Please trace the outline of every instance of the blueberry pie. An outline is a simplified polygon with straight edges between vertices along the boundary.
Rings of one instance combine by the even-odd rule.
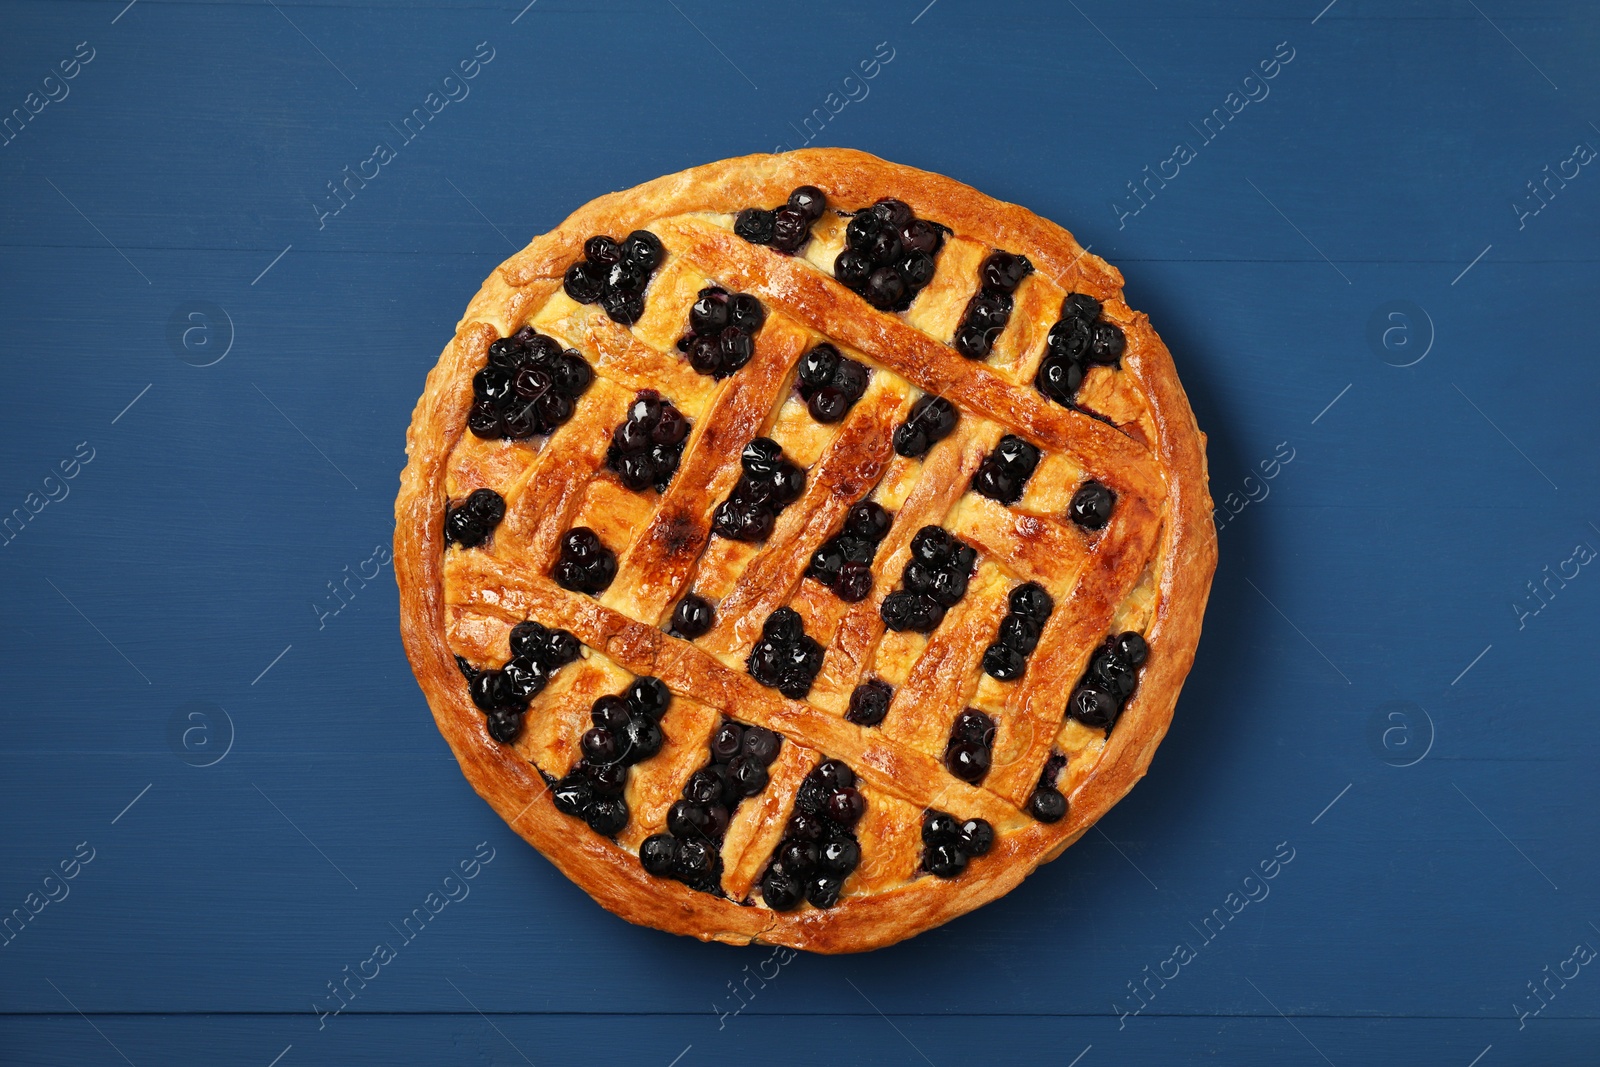
[[[500,266],[470,303],[414,411],[397,509],[396,562],[405,649],[439,726],[471,783],[508,823],[605,907],[634,922],[707,940],[841,952],[874,949],[928,929],[1001,896],[1083,834],[1145,774],[1193,659],[1216,558],[1203,443],[1168,353],[1145,317],[1122,302],[1120,274],[1052,223],[953,181],[852,151],[825,149],[724,160],[594,200]]]

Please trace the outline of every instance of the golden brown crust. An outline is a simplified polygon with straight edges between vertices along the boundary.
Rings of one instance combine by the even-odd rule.
[[[1079,837],[1145,774],[1193,658],[1216,556],[1203,444],[1169,355],[1145,317],[1121,303],[1121,275],[1052,223],[951,180],[846,150],[818,149],[721,161],[596,199],[500,266],[473,299],[415,408],[396,510],[395,556],[404,646],[439,727],[475,789],[522,835],[605,907],[631,921],[708,940],[775,943],[821,952],[862,951],[895,942],[995,899]],[[968,678],[1003,597],[1002,574],[980,570],[967,599],[930,643],[894,639],[927,658],[910,660],[900,696],[924,695],[917,713],[879,731],[853,726],[840,715],[850,690],[888,645],[876,607],[900,570],[919,516],[946,517],[996,436],[998,424],[1115,488],[1121,497],[1112,525],[1092,538],[1054,520],[1061,488],[1040,487],[1012,514],[976,498],[951,527],[1014,574],[1064,586],[1068,611],[1059,606],[1026,677],[1007,694],[938,691],[941,674]],[[695,400],[700,412],[679,476],[619,561],[619,578],[599,601],[565,592],[544,577],[559,536],[578,514],[618,513],[632,504],[588,487],[604,450],[589,431],[557,432],[539,453],[463,443],[472,380],[490,342],[532,319],[582,350],[601,377],[575,422],[609,431],[621,402],[646,383]],[[780,204],[801,183],[822,187],[832,207],[854,209],[893,195],[971,244],[1026,254],[1038,270],[1017,293],[1017,321],[987,364],[971,364],[900,316],[876,312],[821,271],[737,239],[715,218],[745,206]],[[489,739],[455,664],[455,650],[502,647],[508,626],[528,617],[569,629],[598,654],[593,676],[548,689],[580,708],[615,674],[656,674],[680,697],[667,717],[675,777],[630,785],[635,820],[618,845],[557,812],[526,747],[537,744],[556,776],[574,759],[571,735],[502,746]],[[920,482],[886,446],[908,396],[867,393],[817,460],[809,493],[786,511],[765,550],[715,544],[729,558],[722,625],[695,645],[668,636],[654,625],[686,587],[709,538],[709,513],[737,476],[736,449],[767,426],[793,364],[815,330],[975,416],[927,456]],[[649,226],[684,263],[761,298],[771,316],[749,367],[717,387],[637,341],[649,322],[628,331],[560,296],[560,278],[588,236]],[[724,847],[726,899],[647,875],[632,850],[662,814],[722,712],[788,737],[767,792],[741,805]],[[821,754],[843,759],[858,773],[870,812],[859,828],[866,860],[836,907],[781,913],[735,900],[750,890],[788,817],[794,787]],[[1068,817],[1049,825],[1018,811],[1061,729],[1061,698],[1141,577],[1154,591],[1144,632],[1152,650],[1136,691],[1104,745],[1091,745],[1072,774]],[[1045,338],[1036,311],[1060,300],[1056,289],[1093,294],[1128,338],[1120,389],[1096,377],[1095,397],[1116,395],[1118,428],[1045,402],[1029,385]],[[893,497],[896,524],[880,549],[874,595],[858,606],[816,597],[799,579],[807,555],[872,488]],[[739,667],[767,612],[785,602],[799,608],[830,650],[808,701],[790,701],[757,684]],[[995,848],[953,881],[915,875],[920,813],[928,806],[992,821]],[[442,544],[443,509],[464,488],[514,482],[523,487],[501,528],[515,561]],[[980,789],[955,780],[930,748],[969,699],[999,718],[996,767]]]

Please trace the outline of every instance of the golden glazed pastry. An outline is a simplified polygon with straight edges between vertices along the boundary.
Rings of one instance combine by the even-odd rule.
[[[473,786],[515,829],[604,906],[630,921],[706,940],[773,943],[825,953],[867,950],[916,934],[1001,896],[1079,837],[1144,775],[1193,659],[1216,557],[1203,443],[1168,353],[1144,316],[1122,303],[1120,274],[1052,223],[951,180],[851,151],[822,149],[724,160],[596,199],[500,266],[472,300],[415,407],[396,512],[396,565],[405,648],[439,726]]]

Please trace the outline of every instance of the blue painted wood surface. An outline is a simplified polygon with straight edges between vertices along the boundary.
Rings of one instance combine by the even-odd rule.
[[[721,0],[451,5],[33,2],[0,11],[0,115],[18,108],[0,151],[6,378],[0,434],[0,513],[25,512],[4,535],[0,913],[37,908],[0,946],[0,1062],[8,1064],[701,1063],[792,1059],[803,1048],[840,1063],[1580,1064],[1600,1060],[1600,927],[1594,683],[1600,506],[1595,409],[1600,167],[1577,159],[1600,148],[1599,15],[1575,2],[976,4],[961,0],[763,10]],[[1060,221],[1116,265],[1173,350],[1209,445],[1223,553],[1198,662],[1149,778],[1077,846],[1002,901],[906,944],[859,958],[780,958],[631,928],[593,905],[473,796],[435,730],[401,652],[386,545],[410,408],[467,298],[496,262],[594,195],[703,161],[805,141],[852,146],[952,175]],[[383,141],[395,156],[334,215],[327,188]],[[399,927],[481,845],[491,857],[426,924]],[[396,954],[336,1016],[329,992],[382,941]],[[447,102],[407,139],[402,122],[434,92]]]

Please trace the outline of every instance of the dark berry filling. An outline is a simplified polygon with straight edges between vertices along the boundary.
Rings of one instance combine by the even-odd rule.
[[[646,230],[635,230],[620,243],[605,235],[595,235],[584,243],[585,260],[570,265],[565,274],[564,288],[568,296],[582,304],[600,303],[610,318],[622,325],[631,326],[642,317],[645,303],[644,293],[654,272],[664,258],[664,249],[659,239]]]
[[[846,716],[847,721],[860,726],[878,726],[884,719],[895,691],[888,683],[879,679],[871,679],[855,687],[852,692]]]
[[[826,207],[826,195],[815,186],[803,185],[792,191],[786,204],[772,210],[751,207],[741,210],[735,218],[734,232],[750,243],[770,246],[776,251],[789,255],[797,253],[810,240],[812,224],[823,215]]]
[[[819,764],[802,783],[796,795],[794,810],[785,832],[760,880],[762,900],[774,911],[790,911],[804,900],[818,908],[831,908],[837,903],[845,880],[859,865],[862,851],[852,829],[865,811],[865,801],[858,789],[853,771],[842,760],[828,759]]]
[[[793,608],[783,607],[774,611],[763,625],[762,636],[754,645],[747,660],[747,672],[761,685],[776,689],[785,696],[797,700],[806,697],[821,666],[825,650],[816,640],[805,633],[802,617]]]
[[[1071,293],[1064,299],[1060,319],[1049,332],[1045,357],[1036,373],[1035,384],[1041,393],[1060,404],[1071,406],[1089,364],[1118,365],[1126,343],[1124,333],[1116,324],[1101,319],[1102,304],[1094,298],[1080,293]]]
[[[975,785],[981,782],[991,768],[992,748],[996,727],[992,718],[974,708],[967,708],[956,717],[944,756],[945,765],[951,773],[962,780]]]
[[[922,528],[912,539],[910,558],[902,571],[901,588],[885,597],[880,610],[886,626],[896,631],[932,632],[943,620],[946,609],[958,603],[964,595],[976,561],[976,551],[939,527],[930,525]]]
[[[839,422],[864,393],[868,383],[869,369],[859,362],[843,356],[832,344],[822,343],[813,348],[801,359],[797,374],[797,388],[800,395],[807,403],[809,414],[820,423],[829,424]]]
[[[667,813],[667,832],[650,836],[641,844],[640,859],[645,870],[654,875],[674,878],[699,891],[719,894],[722,869],[720,847],[733,813],[742,799],[758,795],[769,783],[769,767],[780,751],[782,738],[773,731],[724,719],[712,736],[708,747],[711,760],[691,775],[682,789],[682,799],[674,803]]]
[[[758,299],[746,293],[733,294],[720,287],[712,286],[700,290],[689,311],[688,322],[689,332],[679,339],[677,346],[697,372],[720,380],[734,373],[748,363],[755,350],[755,336],[765,322],[765,311]]]
[[[741,456],[742,474],[727,499],[718,506],[713,515],[712,531],[731,540],[754,542],[765,540],[770,534],[778,514],[804,492],[806,478],[805,471],[784,457],[781,446],[769,438],[755,438],[745,448]]]
[[[1142,636],[1131,630],[1118,635],[1110,636],[1092,655],[1084,675],[1069,699],[1066,709],[1067,716],[1091,727],[1103,729],[1109,734],[1126,703],[1137,689],[1139,669],[1147,659],[1148,647]]]
[[[934,445],[952,432],[958,420],[958,412],[948,400],[932,395],[924,395],[914,403],[906,421],[895,430],[893,440],[895,450],[899,455],[909,458],[920,458]]]
[[[474,703],[487,716],[487,729],[493,739],[501,743],[511,743],[519,736],[529,700],[540,692],[561,667],[579,658],[582,646],[573,634],[564,630],[551,630],[532,620],[516,625],[509,634],[510,658],[503,668],[476,669],[459,655],[455,659],[468,683],[468,691]]]
[[[1083,484],[1075,493],[1069,505],[1069,516],[1074,523],[1086,529],[1097,530],[1104,528],[1111,518],[1116,496],[1110,489],[1099,483],[1091,480]]]
[[[903,311],[934,276],[935,257],[944,240],[944,227],[915,217],[907,204],[887,197],[855,215],[846,229],[846,249],[835,259],[835,278],[881,310]]]
[[[557,809],[570,816],[584,820],[596,833],[613,838],[628,823],[629,809],[623,796],[629,767],[657,754],[665,740],[658,722],[672,698],[664,683],[653,677],[639,677],[622,696],[603,696],[594,702],[591,713],[592,727],[581,736],[580,745],[584,755],[568,774],[551,786],[552,798]]]
[[[638,491],[653,487],[659,492],[664,491],[677,469],[690,424],[678,409],[653,390],[646,389],[639,392],[628,409],[627,417],[613,432],[606,458],[606,466],[615,472],[626,489]]]
[[[486,542],[504,516],[505,507],[503,498],[492,489],[481,488],[471,493],[462,503],[447,509],[444,527],[446,545],[454,543],[466,548],[476,547]]]
[[[985,260],[980,269],[981,289],[970,299],[952,344],[962,356],[976,361],[986,358],[1008,322],[1013,310],[1013,292],[1025,277],[1034,270],[1026,257],[997,250]]]
[[[1059,775],[1066,765],[1068,757],[1058,752],[1052,752],[1043,769],[1037,784],[1027,803],[1028,812],[1038,821],[1049,823],[1057,822],[1065,816],[1068,807],[1066,798],[1058,787]]]
[[[890,528],[893,519],[883,507],[871,501],[862,501],[851,507],[841,532],[823,543],[813,554],[805,575],[829,587],[841,599],[851,603],[863,601],[871,592],[872,578],[871,564],[878,546]]]
[[[991,824],[979,817],[962,821],[944,812],[930,810],[925,813],[922,829],[924,848],[922,869],[941,878],[955,878],[964,871],[970,859],[983,856],[992,848],[995,835]]]
[[[982,495],[1003,504],[1013,504],[1020,499],[1025,485],[1037,466],[1041,455],[1038,449],[1017,436],[1008,434],[1002,437],[994,450],[982,462],[972,478],[972,489]]]
[[[555,339],[538,333],[530,326],[524,326],[510,337],[497,339],[489,345],[486,366],[473,377],[474,400],[468,416],[468,427],[477,437],[523,439],[550,433],[570,419],[577,399],[585,392],[593,379],[592,369],[575,349],[563,350]]]
[[[693,640],[707,633],[714,625],[716,613],[710,602],[693,593],[687,593],[675,606],[671,621],[670,633],[685,639]]]
[[[608,587],[615,575],[617,564],[615,553],[604,546],[595,532],[587,527],[574,527],[562,537],[560,554],[552,570],[552,577],[564,588],[579,593],[598,594]]]
[[[1029,582],[1017,587],[1010,595],[1010,610],[1000,623],[996,640],[985,651],[982,662],[984,671],[999,681],[1012,681],[1021,677],[1026,669],[1027,659],[1036,647],[1044,624],[1053,610],[1053,600],[1040,584]]]

